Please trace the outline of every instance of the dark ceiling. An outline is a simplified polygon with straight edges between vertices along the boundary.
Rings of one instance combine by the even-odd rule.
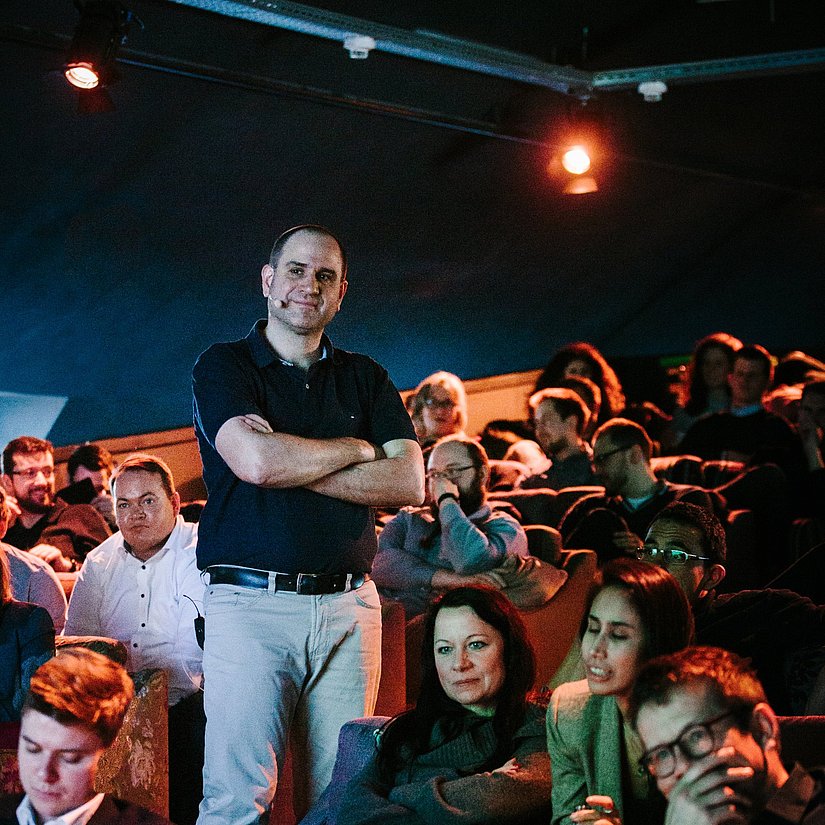
[[[82,115],[59,71],[78,16],[71,0],[6,0],[0,9],[2,200],[0,262],[7,333],[0,355],[0,415],[19,429],[47,432],[58,444],[172,428],[190,422],[189,372],[197,354],[213,341],[241,337],[264,310],[257,277],[273,237],[287,226],[306,221],[326,223],[341,235],[351,254],[351,288],[330,333],[339,345],[369,353],[383,363],[401,388],[442,367],[469,378],[540,367],[557,345],[586,338],[614,357],[681,353],[710,330],[725,329],[778,351],[799,347],[822,353],[825,255],[825,74],[822,61],[801,71],[728,77],[718,68],[696,82],[672,82],[660,103],[645,103],[634,89],[598,89],[586,103],[543,87],[376,51],[366,60],[350,60],[340,43],[161,0],[134,0],[128,4],[143,24],[131,28],[111,94],[115,111]],[[596,2],[420,2],[397,5],[380,0],[326,0],[324,9],[388,26],[473,40],[589,72],[825,48],[822,2]],[[599,192],[567,196],[547,167],[572,125],[598,140],[594,154]]]

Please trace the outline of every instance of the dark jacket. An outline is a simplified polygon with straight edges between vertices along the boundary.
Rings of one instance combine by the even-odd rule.
[[[107,795],[96,812],[89,821],[89,825],[171,825],[169,820],[157,814],[135,805]],[[17,825],[16,810],[23,798],[22,794],[14,796],[0,796],[0,825]]]

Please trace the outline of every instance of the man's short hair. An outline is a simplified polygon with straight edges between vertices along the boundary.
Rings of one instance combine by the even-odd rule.
[[[485,468],[489,471],[489,459],[486,451],[480,443],[464,434],[457,433],[442,437],[433,444],[430,455],[438,448],[445,443],[454,442],[462,444],[468,453],[468,457],[472,464],[478,469]]]
[[[760,365],[767,381],[771,381],[773,377],[774,367],[772,358],[769,352],[763,347],[756,344],[742,346],[733,356],[733,361],[734,365],[737,360],[745,360]]]
[[[127,456],[113,472],[110,485],[114,495],[115,483],[120,476],[129,471],[142,471],[160,476],[163,487],[170,499],[176,492],[171,470],[162,459],[145,453],[136,453]]]
[[[652,441],[642,426],[626,418],[613,418],[602,425],[593,436],[593,444],[601,437],[609,436],[614,447],[625,449],[638,445],[647,461],[651,459],[653,447]]]
[[[635,727],[639,710],[644,704],[655,703],[661,706],[667,704],[674,691],[687,685],[698,684],[707,686],[709,694],[719,705],[721,710],[731,710],[741,728],[747,727],[753,708],[758,704],[767,701],[764,689],[748,661],[729,651],[714,647],[696,646],[652,659],[642,666],[633,688],[630,705],[630,720]]]
[[[346,282],[348,269],[347,258],[344,248],[340,240],[327,228],[321,225],[313,224],[301,224],[288,229],[276,238],[271,250],[269,261],[270,266],[274,269],[277,267],[283,248],[289,239],[300,232],[307,232],[311,234],[326,236],[333,240],[337,245],[341,254],[342,265],[341,280]]]
[[[602,395],[601,390],[597,384],[592,380],[584,376],[575,375],[571,375],[562,378],[556,382],[556,386],[570,388],[579,395],[588,407],[591,417],[591,421],[597,419],[601,409]]]
[[[676,501],[663,508],[654,518],[650,525],[661,520],[668,521],[695,528],[702,536],[702,554],[710,558],[709,564],[724,564],[726,559],[726,537],[723,526],[712,510],[688,502]]]
[[[528,403],[534,417],[541,403],[551,402],[558,416],[563,420],[571,416],[576,416],[576,432],[578,436],[582,435],[590,419],[590,411],[580,395],[572,389],[559,387],[552,387],[538,391],[531,396]]]
[[[76,470],[81,466],[91,471],[107,470],[111,475],[114,465],[113,455],[107,450],[99,445],[89,443],[79,447],[72,453],[67,462],[67,473],[70,481],[73,480]]]
[[[53,456],[54,452],[54,448],[51,442],[46,440],[30,436],[21,436],[10,441],[6,446],[2,454],[3,472],[11,477],[14,467],[14,457],[17,455],[29,455],[41,453],[47,453]]]
[[[37,669],[31,679],[29,691],[24,702],[22,713],[32,710],[52,718],[64,725],[84,724],[93,729],[107,748],[117,735],[134,692],[134,686],[124,667],[105,656],[84,648],[78,647],[65,649]]]

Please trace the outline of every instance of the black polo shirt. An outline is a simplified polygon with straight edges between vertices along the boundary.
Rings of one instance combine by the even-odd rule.
[[[352,436],[380,445],[395,439],[415,439],[414,429],[398,393],[384,369],[369,357],[333,348],[328,338],[323,336],[324,357],[307,370],[284,363],[264,338],[265,321],[259,321],[244,340],[213,345],[199,357],[193,372],[195,429],[202,459],[208,499],[200,521],[197,553],[199,568],[215,564],[231,564],[281,572],[352,573],[369,572],[377,546],[372,509],[365,505],[350,503],[301,488],[271,489],[238,480],[213,446],[220,427],[232,417],[254,413],[266,419],[275,431],[316,439]]]

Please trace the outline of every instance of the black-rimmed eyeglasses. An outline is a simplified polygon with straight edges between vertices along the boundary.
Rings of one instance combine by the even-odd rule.
[[[633,445],[629,445],[624,447],[619,447],[603,452],[597,455],[595,453],[592,458],[592,465],[597,466],[602,465],[610,457],[623,451],[630,449]]]
[[[645,753],[639,760],[640,765],[651,774],[654,778],[663,779],[672,775],[676,768],[676,748],[687,758],[694,760],[702,758],[712,753],[717,746],[712,726],[724,719],[735,714],[731,711],[727,711],[705,722],[690,725],[681,733],[679,737],[671,742],[659,745]]]
[[[691,553],[677,549],[661,549],[654,547],[643,547],[635,553],[637,559],[658,564],[678,566],[685,565],[692,561],[709,561],[710,558]]]

